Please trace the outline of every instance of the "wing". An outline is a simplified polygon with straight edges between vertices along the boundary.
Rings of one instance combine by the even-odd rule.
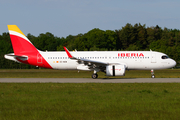
[[[69,58],[73,60],[78,60],[76,61],[80,64],[84,63],[83,64],[88,66],[89,69],[93,69],[98,68],[102,71],[104,71],[107,65],[109,65],[109,63],[97,61],[87,59],[79,58],[76,57],[71,55],[69,51],[65,46],[64,48]]]

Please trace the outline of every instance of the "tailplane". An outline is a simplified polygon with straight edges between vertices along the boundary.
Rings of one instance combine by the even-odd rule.
[[[35,47],[30,41],[23,33],[16,25],[8,25],[8,28],[12,44],[15,56],[16,55],[24,55],[26,53],[33,53],[38,51]]]

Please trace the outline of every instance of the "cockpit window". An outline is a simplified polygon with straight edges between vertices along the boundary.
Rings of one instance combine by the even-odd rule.
[[[166,55],[163,55],[162,58],[163,59],[167,59],[170,58]]]

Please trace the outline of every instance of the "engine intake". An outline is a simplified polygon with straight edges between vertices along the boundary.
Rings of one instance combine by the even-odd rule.
[[[125,69],[126,69],[125,65],[109,65],[107,66],[106,67],[106,75],[109,76],[124,76],[125,74]]]

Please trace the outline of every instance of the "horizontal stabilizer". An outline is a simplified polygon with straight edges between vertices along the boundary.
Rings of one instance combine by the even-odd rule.
[[[22,56],[14,55],[14,53],[9,53],[11,54],[6,54],[3,56],[7,59],[12,60],[18,62],[20,62],[16,59],[19,59],[23,61],[29,60],[28,59],[28,57],[26,56]]]

